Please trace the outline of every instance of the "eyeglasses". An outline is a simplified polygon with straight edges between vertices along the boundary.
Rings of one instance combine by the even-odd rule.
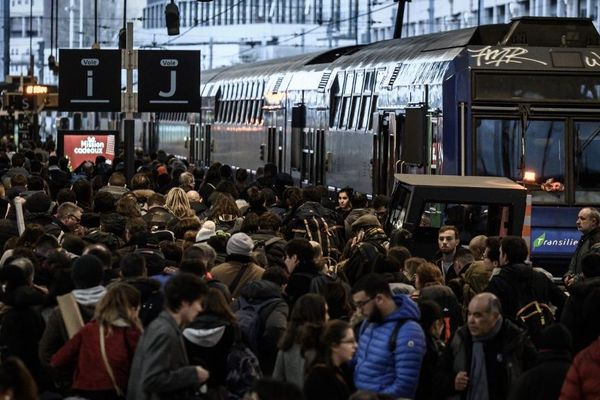
[[[78,217],[72,214],[70,214],[69,217],[74,219],[77,223],[80,223],[81,219]]]
[[[371,297],[367,299],[362,301],[355,301],[355,306],[356,304],[357,308],[362,308],[367,304],[372,301],[375,297]]]

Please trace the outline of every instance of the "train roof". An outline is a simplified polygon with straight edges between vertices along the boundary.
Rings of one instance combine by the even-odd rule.
[[[494,24],[404,38],[381,41],[370,44],[344,47],[278,59],[262,61],[250,64],[242,64],[206,72],[202,80],[204,85],[214,79],[231,80],[257,78],[298,71],[314,71],[331,70],[335,68],[360,67],[374,66],[392,62],[407,62],[411,60],[427,59],[431,61],[449,61],[455,58],[462,49],[469,46],[486,46],[507,45],[539,47],[600,47],[600,36],[591,19],[583,18],[564,18],[522,17],[505,24]]]

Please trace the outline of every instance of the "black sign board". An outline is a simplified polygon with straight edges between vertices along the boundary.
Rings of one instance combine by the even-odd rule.
[[[65,111],[95,111],[99,112],[116,111],[121,111],[121,50],[102,50],[96,49],[82,50],[60,49],[59,56],[60,63],[59,74],[59,109]]]
[[[199,112],[201,105],[200,82],[200,51],[167,51],[139,50],[138,55],[138,111],[143,112]]]

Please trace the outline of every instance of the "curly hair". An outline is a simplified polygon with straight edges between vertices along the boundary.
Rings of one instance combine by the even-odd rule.
[[[231,195],[217,192],[213,202],[212,211],[211,213],[213,221],[227,216],[233,219],[240,216],[240,212],[234,199]],[[226,221],[229,218],[225,218]]]

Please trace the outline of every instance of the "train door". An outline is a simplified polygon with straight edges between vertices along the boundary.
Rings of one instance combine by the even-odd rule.
[[[194,157],[197,166],[203,167],[207,167],[211,165],[211,154],[212,144],[211,131],[212,125],[209,123],[202,123],[196,124],[191,128],[192,138]]]
[[[285,132],[286,110],[283,106],[278,108],[269,110],[270,118],[268,118],[265,141],[264,139],[260,146],[260,160],[266,163],[272,163],[276,165],[279,171],[286,171],[285,160],[286,137]]]
[[[372,170],[373,194],[390,194],[393,188],[394,182],[394,174],[396,171],[396,164],[399,157],[399,132],[401,132],[403,123],[403,118],[392,112],[387,113],[379,112],[373,114],[373,145]]]
[[[309,128],[306,127],[307,111],[305,105],[301,103],[292,108],[291,160],[292,176],[300,181],[301,185],[324,185],[326,168],[325,155],[326,151],[325,142],[325,129],[322,123],[318,122]]]

